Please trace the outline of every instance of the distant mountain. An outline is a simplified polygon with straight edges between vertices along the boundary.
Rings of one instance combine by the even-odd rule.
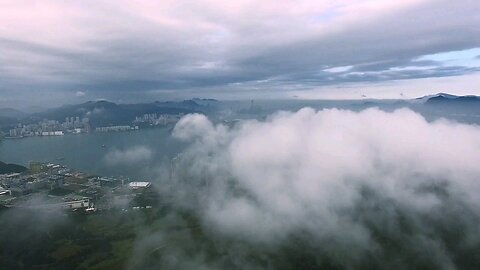
[[[18,123],[18,119],[15,118],[7,117],[0,116],[0,130],[1,130],[7,127],[11,127]]]
[[[198,104],[200,105],[207,106],[217,106],[221,105],[221,102],[215,99],[208,98],[204,99],[200,98],[193,98],[192,100]]]
[[[426,100],[426,104],[433,104],[446,105],[456,103],[475,103],[480,104],[480,97],[471,95],[467,96],[457,96],[445,94],[438,94],[438,95],[431,97]]]
[[[57,108],[47,110],[43,112],[33,114],[29,116],[29,121],[34,122],[43,119],[49,119],[64,122],[66,117],[88,117],[92,126],[118,125],[129,124],[134,120],[136,116],[153,113],[162,114],[172,114],[200,112],[206,113],[210,112],[212,108],[208,106],[199,104],[193,100],[185,100],[180,102],[168,101],[164,102],[156,101],[151,103],[133,104],[118,104],[106,101],[90,101],[85,103],[74,105],[67,105]]]
[[[27,115],[26,113],[12,108],[0,108],[0,117],[8,118],[19,119]]]
[[[449,102],[455,101],[454,102],[472,101],[476,102],[480,101],[480,97],[472,95],[460,96],[444,93],[437,93],[439,94],[429,95],[425,96],[414,99],[413,101],[419,101],[426,104],[431,104]]]
[[[18,123],[19,119],[20,119],[26,116],[27,114],[21,111],[15,109],[9,108],[0,108],[0,130],[4,127],[10,127]]]
[[[433,96],[426,97],[422,103],[419,109],[427,113],[433,113],[433,115],[442,115],[462,122],[475,123],[479,124],[480,110],[480,97],[471,95],[467,96],[458,96],[441,93]]]
[[[41,106],[34,105],[32,106],[24,107],[22,110],[25,112],[29,114],[41,112],[46,110],[46,108]]]
[[[8,164],[0,161],[0,174],[14,173],[18,173],[23,172],[27,170],[27,168],[23,166],[15,164]]]
[[[417,98],[415,100],[419,101],[423,101],[425,102],[430,99],[433,98],[439,97],[448,98],[455,98],[459,96],[457,96],[445,93],[436,93],[438,94],[429,95]]]

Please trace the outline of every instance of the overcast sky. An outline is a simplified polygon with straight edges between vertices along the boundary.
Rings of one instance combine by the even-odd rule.
[[[228,1],[212,0],[178,1],[101,1],[45,1],[0,0],[0,106],[50,106],[104,98],[118,102],[132,102],[200,97],[210,97],[223,99],[250,98],[338,98],[346,99],[367,97],[378,98],[410,98],[438,92],[447,92],[457,94],[480,94],[480,3],[476,0],[409,0],[395,1],[373,0],[274,0]]]

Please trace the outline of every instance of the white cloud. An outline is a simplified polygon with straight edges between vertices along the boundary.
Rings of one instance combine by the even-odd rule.
[[[86,112],[86,116],[90,117],[90,116],[94,115],[98,115],[103,113],[104,111],[105,113],[105,108],[101,107],[99,108],[95,107],[93,110]]]
[[[86,95],[86,93],[82,91],[77,91],[75,94],[76,97],[82,97]]]
[[[107,164],[111,166],[118,165],[129,165],[136,164],[147,161],[151,159],[153,154],[151,150],[144,146],[136,146],[124,150],[120,150],[116,149],[109,152],[105,155],[104,159]]]
[[[324,69],[324,71],[332,73],[340,73],[348,71],[352,69],[354,67],[352,66],[340,66],[338,67],[334,67],[326,69]]]
[[[263,121],[246,121],[233,128],[213,124],[203,115],[187,115],[180,121],[173,134],[180,139],[191,139],[193,144],[182,156],[177,174],[178,189],[187,191],[188,197],[181,197],[181,204],[190,199],[190,206],[198,210],[207,227],[216,233],[253,242],[274,243],[281,242],[293,235],[305,234],[325,249],[349,248],[351,256],[388,249],[376,237],[379,233],[390,239],[402,239],[409,251],[420,247],[432,249],[431,257],[436,256],[436,264],[453,265],[450,256],[442,247],[447,239],[442,230],[455,230],[458,225],[465,231],[466,239],[477,241],[478,228],[470,225],[479,217],[480,167],[480,127],[441,120],[429,123],[420,115],[405,108],[389,113],[374,109],[356,112],[333,109],[318,111],[306,108],[294,113],[280,112]],[[416,229],[413,236],[401,230],[396,222],[404,222]],[[405,215],[412,219],[401,221],[399,215]],[[419,237],[432,239],[424,242]]]

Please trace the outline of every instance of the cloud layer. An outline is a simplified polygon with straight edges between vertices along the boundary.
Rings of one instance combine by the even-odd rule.
[[[366,82],[379,82],[404,79],[456,76],[478,71],[479,64],[477,55],[461,53],[464,61],[450,62],[440,58],[422,56],[480,47],[480,34],[477,26],[480,22],[480,7],[475,0],[458,1],[408,0],[394,3],[377,0],[309,1],[264,1],[260,4],[256,1],[244,0],[233,3],[211,0],[196,1],[163,1],[156,3],[145,1],[83,1],[79,3],[50,0],[37,4],[26,1],[1,1],[0,53],[0,75],[2,96],[12,101],[24,100],[34,95],[45,103],[52,99],[77,100],[75,93],[87,91],[92,98],[106,97],[118,100],[148,98],[159,95],[186,96],[201,93],[212,95],[231,94],[238,96],[259,92],[272,94],[294,90],[314,89],[319,86]]]
[[[219,237],[275,248],[301,243],[298,252],[313,260],[311,267],[331,264],[344,269],[357,268],[373,269],[412,268],[453,269],[476,265],[472,254],[480,245],[480,231],[477,225],[480,215],[480,201],[477,195],[480,191],[480,167],[480,128],[443,120],[428,122],[420,115],[406,109],[399,110],[389,113],[374,109],[356,112],[333,109],[318,111],[306,108],[296,112],[280,112],[263,121],[246,121],[233,128],[213,124],[202,115],[189,115],[181,119],[173,133],[177,138],[192,142],[191,146],[179,159],[175,176],[179,205],[196,210],[208,232]],[[281,259],[268,260],[271,264]]]

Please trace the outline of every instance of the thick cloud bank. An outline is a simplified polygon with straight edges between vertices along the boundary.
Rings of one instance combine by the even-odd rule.
[[[296,112],[280,112],[263,121],[245,121],[233,127],[212,124],[204,115],[188,115],[181,119],[172,133],[175,137],[193,143],[175,164],[174,176],[181,203],[198,211],[204,226],[214,235],[266,247],[292,246],[301,243],[295,253],[303,253],[298,259],[310,258],[308,267],[347,268],[376,268],[469,269],[480,265],[475,256],[480,247],[479,219],[480,215],[480,127],[445,121],[428,122],[420,115],[405,109],[389,113],[374,109],[356,112],[333,109],[318,111],[306,108]]]

